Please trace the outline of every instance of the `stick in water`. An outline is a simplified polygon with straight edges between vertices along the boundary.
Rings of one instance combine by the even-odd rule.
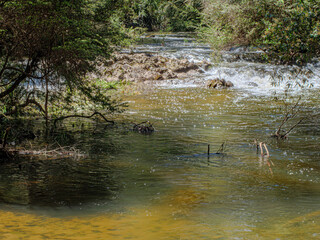
[[[269,157],[270,155],[267,147],[265,143],[263,143],[263,145],[266,151],[266,156]]]

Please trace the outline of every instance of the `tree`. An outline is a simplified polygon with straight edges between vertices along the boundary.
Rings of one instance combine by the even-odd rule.
[[[270,61],[276,61],[280,63],[302,65],[308,62],[313,58],[319,56],[320,52],[320,0],[292,0],[288,1],[276,0],[241,0],[237,1],[205,0],[202,25],[199,29],[199,35],[217,49],[232,45],[247,45],[256,46],[262,48],[265,52],[264,56]]]
[[[40,111],[48,118],[48,103],[59,108],[69,106],[71,102],[77,99],[87,106],[91,103],[93,108],[99,107],[111,111],[117,110],[119,105],[109,97],[103,89],[98,87],[95,82],[85,77],[88,72],[95,70],[98,58],[108,58],[115,47],[126,43],[130,38],[127,31],[123,26],[121,16],[122,1],[106,0],[93,1],[89,0],[36,0],[32,1],[18,0],[0,0],[0,111],[6,115],[18,114],[26,109]],[[78,104],[75,108],[81,108]]]

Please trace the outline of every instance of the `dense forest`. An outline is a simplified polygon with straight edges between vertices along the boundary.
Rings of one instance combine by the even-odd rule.
[[[265,61],[302,66],[320,55],[320,4],[318,0],[265,0],[261,1],[251,0],[228,1],[212,0],[177,0],[173,1],[159,0],[123,0],[119,1],[107,0],[91,1],[87,0],[73,1],[40,0],[34,1],[14,0],[1,0],[0,5],[0,103],[0,120],[2,124],[15,118],[42,116],[47,121],[72,114],[85,115],[100,112],[104,114],[123,111],[124,105],[109,96],[110,85],[97,80],[92,82],[87,73],[96,71],[98,64],[109,59],[113,52],[134,43],[143,33],[152,31],[171,32],[193,32],[197,34],[198,40],[210,44],[213,49],[219,50],[237,46],[250,46],[262,50]],[[2,128],[2,136],[6,133]]]

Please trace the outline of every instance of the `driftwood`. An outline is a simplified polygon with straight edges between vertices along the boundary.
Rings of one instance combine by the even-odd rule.
[[[260,148],[260,152],[261,156],[264,156],[269,157],[270,155],[269,151],[266,144],[263,142],[258,142],[256,138],[254,141],[254,145],[256,146],[257,152],[258,154]]]
[[[78,114],[73,115],[63,116],[55,119],[54,122],[54,126],[56,126],[56,123],[59,121],[61,121],[68,118],[87,118],[89,119],[96,115],[99,115],[102,119],[108,123],[112,124],[113,126],[114,122],[115,121],[113,121],[106,119],[106,117],[102,114],[101,113],[96,111],[92,114],[88,116],[84,115],[76,115]]]
[[[133,129],[133,131],[138,132],[144,134],[149,134],[153,133],[155,129],[154,128],[150,122],[148,121],[144,121],[146,122],[142,122],[138,124],[134,124]]]
[[[257,154],[258,154],[260,148],[260,153],[259,160],[260,166],[265,165],[265,164],[268,165],[268,168],[271,174],[272,175],[273,175],[272,166],[274,166],[274,164],[272,160],[270,158],[269,160],[270,154],[266,144],[263,142],[258,142],[256,138],[254,141],[255,148],[256,146]]]

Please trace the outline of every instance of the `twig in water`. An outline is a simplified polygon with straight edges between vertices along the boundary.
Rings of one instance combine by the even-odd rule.
[[[306,118],[302,118],[287,131],[283,131],[282,128],[289,120],[295,118],[298,114],[300,111],[301,104],[299,104],[301,99],[301,97],[299,97],[299,98],[297,101],[290,109],[286,110],[286,112],[283,118],[281,123],[276,132],[271,136],[279,139],[286,139],[289,133],[296,127],[300,124],[302,123],[302,121]],[[280,133],[283,132],[285,133]]]
[[[224,152],[226,147],[226,141],[222,143],[220,147],[216,153],[216,154],[220,154]]]
[[[258,153],[259,147],[260,149],[261,156],[264,156],[269,157],[270,155],[269,151],[266,144],[263,142],[259,142],[258,144],[258,142],[255,138],[254,143],[255,144],[257,151],[257,155]],[[264,153],[264,149],[265,151],[267,153]]]
[[[265,154],[268,158],[270,155],[268,149],[265,143],[263,143],[264,149],[266,150],[266,154]]]

